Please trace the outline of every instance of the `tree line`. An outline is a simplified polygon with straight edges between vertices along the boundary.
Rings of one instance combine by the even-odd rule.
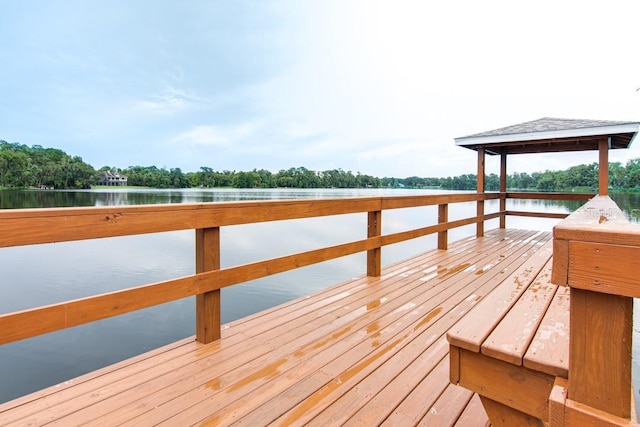
[[[97,170],[77,156],[71,156],[59,149],[13,143],[0,140],[0,188],[47,188],[70,189],[89,188],[97,183],[104,172],[116,172],[128,178],[128,185],[155,188],[210,188],[219,187],[252,188],[423,188],[476,191],[477,179],[475,173],[443,178],[427,178],[414,176],[405,178],[388,177],[380,178],[369,175],[338,169],[315,171],[302,167],[291,168],[273,173],[265,169],[246,171],[219,171],[203,166],[198,171],[185,173],[179,168],[159,168],[155,166],[132,166],[123,169],[105,166]],[[595,192],[598,185],[598,163],[574,166],[562,171],[535,172],[531,174],[515,172],[507,176],[507,188],[534,191],[574,191]],[[623,190],[640,190],[640,158],[630,160],[624,165],[618,162],[609,164],[609,181],[611,188]],[[499,191],[499,177],[492,173],[485,177],[485,188],[489,191]]]
[[[405,188],[459,190],[475,191],[477,187],[477,174],[465,174],[453,177],[429,178],[413,176],[405,178],[389,177],[380,178],[369,175],[339,169],[320,171],[314,171],[303,167],[291,168],[274,173],[264,169],[248,171],[217,171],[209,167],[201,167],[199,171],[184,173],[178,168],[160,169],[154,166],[145,167],[136,166],[123,169],[104,167],[100,171],[110,170],[127,176],[129,185],[159,188],[203,188],[224,187],[247,188]],[[578,165],[563,171],[555,171],[535,172],[531,174],[515,172],[507,176],[507,187],[511,189],[534,191],[572,191],[595,192],[598,186],[598,163],[593,163],[588,165]],[[640,189],[640,158],[630,160],[624,165],[618,162],[609,164],[609,183],[614,189],[629,190]],[[492,173],[485,176],[485,190],[490,191],[499,191],[499,175]]]
[[[14,188],[59,188],[63,189],[72,188],[89,188],[94,181],[96,173],[92,166],[82,161],[81,157],[68,155],[64,151],[53,148],[47,148],[37,145],[31,147],[17,143],[9,143],[0,139],[0,186]]]
[[[507,189],[548,192],[565,192],[569,191],[596,192],[598,188],[599,165],[595,162],[587,165],[577,165],[561,171],[555,171],[535,172],[531,174],[514,172],[507,176]],[[477,176],[471,173],[459,176],[442,178],[427,178],[411,177],[397,181],[408,187],[415,188],[435,188],[457,190],[477,190]],[[619,162],[609,163],[609,186],[615,189],[629,191],[640,190],[640,158],[630,160],[624,165]],[[485,189],[489,191],[499,191],[499,176],[493,173],[485,176]]]
[[[340,169],[317,172],[301,167],[284,170],[274,173],[264,169],[248,171],[216,171],[209,167],[201,167],[199,171],[185,173],[179,168],[166,169],[153,166],[134,166],[122,169],[105,166],[97,171],[99,176],[102,172],[118,173],[127,177],[128,185],[158,188],[206,188],[223,187],[246,188],[377,188],[382,186],[381,180],[372,176],[358,173],[354,174],[350,171],[344,171]]]

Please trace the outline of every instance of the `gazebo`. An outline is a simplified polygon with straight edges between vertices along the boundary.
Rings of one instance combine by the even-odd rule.
[[[608,195],[608,149],[628,148],[640,129],[640,122],[565,119],[545,117],[540,119],[462,137],[455,138],[456,145],[477,151],[478,155],[477,168],[477,191],[482,194],[485,190],[485,155],[500,155],[500,212],[506,212],[507,168],[507,155],[595,150],[599,150],[599,178],[598,195]],[[484,215],[484,202],[479,200],[477,215]],[[478,222],[477,236],[483,235],[483,224]],[[500,227],[505,228],[505,215],[500,216]]]
[[[640,122],[635,122],[544,118],[455,139],[457,145],[477,151],[478,178],[477,191],[484,194],[486,154],[500,156],[500,213],[500,227],[504,228],[506,215],[543,216],[549,215],[507,211],[507,198],[538,199],[591,200],[554,227],[551,267],[538,282],[565,288],[566,306],[560,306],[550,302],[540,309],[538,289],[528,298],[509,299],[523,287],[517,277],[494,296],[485,297],[475,309],[476,317],[465,318],[447,335],[451,346],[451,381],[478,393],[493,426],[548,424],[552,426],[599,425],[618,426],[637,425],[632,406],[631,357],[632,350],[633,298],[640,298],[640,286],[633,262],[640,254],[640,227],[630,223],[617,206],[608,196],[608,157],[610,149],[628,148],[640,129]],[[507,155],[598,150],[598,195],[570,193],[507,193]],[[561,373],[546,371],[552,377],[544,388],[536,386],[539,375],[559,360],[566,370]],[[559,357],[556,362],[530,363],[525,358],[543,353],[543,349]],[[566,341],[543,341],[552,335],[552,328],[560,328]],[[484,218],[484,197],[477,197],[477,216]],[[478,222],[477,236],[484,235],[482,222]],[[554,214],[553,218],[563,218],[568,215]],[[536,408],[525,407],[524,402],[533,404]]]

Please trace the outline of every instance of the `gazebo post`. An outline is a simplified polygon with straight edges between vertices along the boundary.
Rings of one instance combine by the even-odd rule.
[[[506,202],[507,180],[507,153],[501,153],[500,166],[500,189],[499,187],[500,195],[500,203],[499,208],[500,212],[504,212],[500,215],[499,223],[499,227],[503,229],[506,228],[506,214],[503,214],[506,210]]]
[[[478,147],[477,184],[477,193],[485,193],[485,147]],[[484,220],[479,220],[477,223],[477,231],[476,236],[481,238],[484,234]],[[477,216],[479,217],[484,216],[484,200],[477,200]]]
[[[598,141],[599,157],[599,184],[598,195],[603,196],[608,195],[608,160],[609,138],[603,138]]]

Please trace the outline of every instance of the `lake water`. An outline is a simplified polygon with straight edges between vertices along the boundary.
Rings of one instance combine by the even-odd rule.
[[[0,314],[193,274],[195,269],[194,231],[189,231],[0,249]],[[178,340],[194,334],[195,304],[193,297],[34,338],[0,346],[0,403]],[[67,206],[96,206],[171,203],[192,203],[265,199],[335,198],[340,197],[409,195],[442,193],[434,190],[402,190],[380,189],[354,190],[236,190],[226,189],[150,190],[115,189],[82,191],[0,191],[0,209]],[[360,239],[366,237],[367,214],[352,214],[337,217],[282,221],[221,228],[221,265],[226,267]],[[254,281],[222,290],[222,319],[225,323],[363,274],[366,268],[366,254],[358,254]],[[383,233],[387,234],[437,223],[437,207],[414,208],[383,212]],[[382,249],[383,266],[436,247],[436,236],[429,236]],[[576,202],[510,200],[506,209],[534,211],[571,212],[582,203]],[[506,220],[509,228],[551,230],[558,220],[510,217]],[[634,222],[640,211],[640,197],[636,195],[612,195],[621,207]],[[475,202],[450,206],[450,221],[475,215]],[[473,234],[475,225],[449,231],[450,242]],[[486,213],[497,211],[497,200],[486,203]],[[485,230],[497,227],[497,219],[486,223]],[[639,370],[634,360],[634,374]]]

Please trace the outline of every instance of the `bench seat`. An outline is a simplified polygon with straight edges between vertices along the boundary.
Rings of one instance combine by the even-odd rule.
[[[569,344],[569,287],[557,286],[551,283],[551,265],[552,243],[546,243],[479,303],[474,309],[449,330],[447,336],[450,346],[450,380],[479,394],[493,425],[502,425],[493,417],[510,420],[505,425],[516,423],[534,425],[540,421],[548,422],[548,399],[556,377],[568,378]]]

